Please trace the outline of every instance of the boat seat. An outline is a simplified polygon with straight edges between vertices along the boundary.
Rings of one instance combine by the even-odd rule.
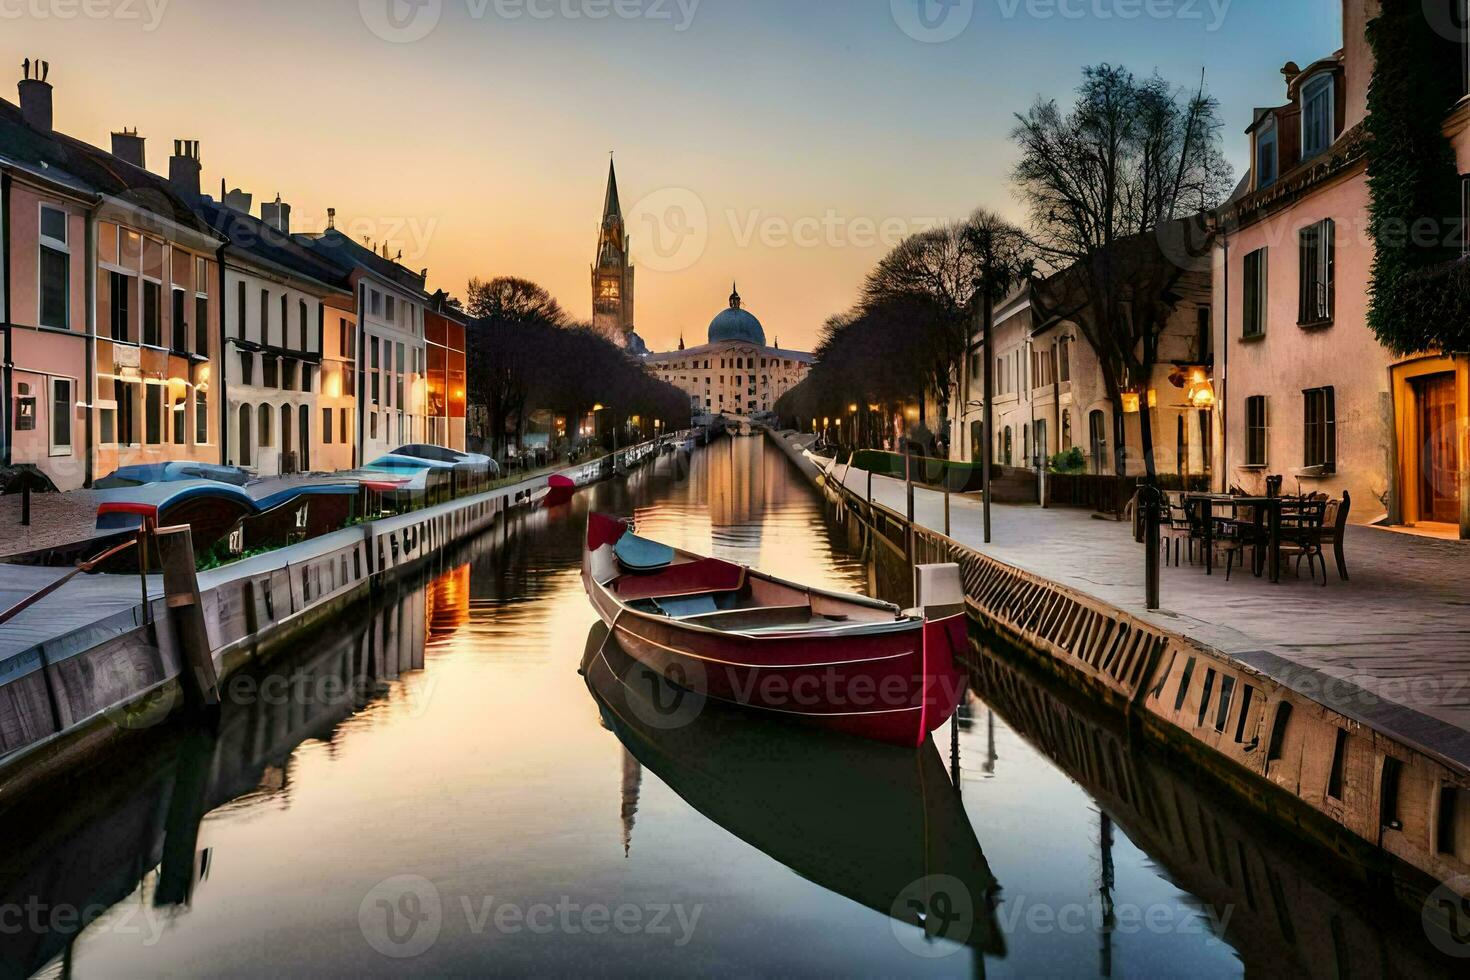
[[[678,598],[666,598],[655,600],[655,604],[662,613],[672,618],[678,619],[702,616],[716,613],[720,610],[714,596],[709,595]]]
[[[615,547],[616,556],[623,567],[632,572],[646,572],[661,571],[673,564],[676,554],[673,548],[630,534],[624,534]]]

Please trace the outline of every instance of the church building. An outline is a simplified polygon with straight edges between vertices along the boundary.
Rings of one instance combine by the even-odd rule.
[[[593,319],[594,328],[618,345],[636,356],[646,354],[646,347],[635,331],[634,304],[635,297],[634,288],[635,272],[631,260],[631,244],[621,210],[614,163],[610,163],[603,218],[600,229],[595,262],[591,272]]]
[[[710,324],[707,344],[686,350],[682,340],[678,351],[650,355],[646,362],[657,377],[687,392],[694,414],[748,417],[772,411],[778,399],[805,378],[815,358],[810,354],[767,345],[764,329],[759,319],[745,309],[737,288],[730,297],[729,307],[718,314]]]

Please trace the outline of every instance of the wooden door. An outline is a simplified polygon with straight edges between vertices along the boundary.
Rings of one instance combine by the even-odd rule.
[[[1420,520],[1458,524],[1460,513],[1460,493],[1459,456],[1457,440],[1455,378],[1453,372],[1428,376],[1416,383],[1418,411],[1418,432],[1420,451]]]

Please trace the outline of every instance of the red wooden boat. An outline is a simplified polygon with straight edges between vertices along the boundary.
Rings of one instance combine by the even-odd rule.
[[[561,474],[554,474],[549,477],[547,490],[540,502],[540,506],[544,508],[553,508],[563,506],[570,502],[578,490],[577,484],[571,479]]]
[[[789,583],[722,560],[690,554],[636,536],[625,522],[595,513],[589,519],[583,566],[584,583],[593,605],[625,651],[692,696],[670,706],[669,725],[679,725],[708,698],[874,740],[915,747],[952,716],[961,699],[964,681],[954,659],[968,641],[958,566],[923,566],[916,571],[919,611],[901,612],[897,606],[864,597],[834,594]]]

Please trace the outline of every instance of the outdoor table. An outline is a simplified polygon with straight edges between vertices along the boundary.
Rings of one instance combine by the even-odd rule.
[[[1279,583],[1279,572],[1281,509],[1284,498],[1263,496],[1249,497],[1239,497],[1226,494],[1202,493],[1190,493],[1183,496],[1186,504],[1199,504],[1203,512],[1203,542],[1207,574],[1213,575],[1214,516],[1216,505],[1225,504],[1234,507],[1248,506],[1256,508],[1256,521],[1259,526],[1263,511],[1268,517],[1268,563],[1270,567],[1270,581]]]

